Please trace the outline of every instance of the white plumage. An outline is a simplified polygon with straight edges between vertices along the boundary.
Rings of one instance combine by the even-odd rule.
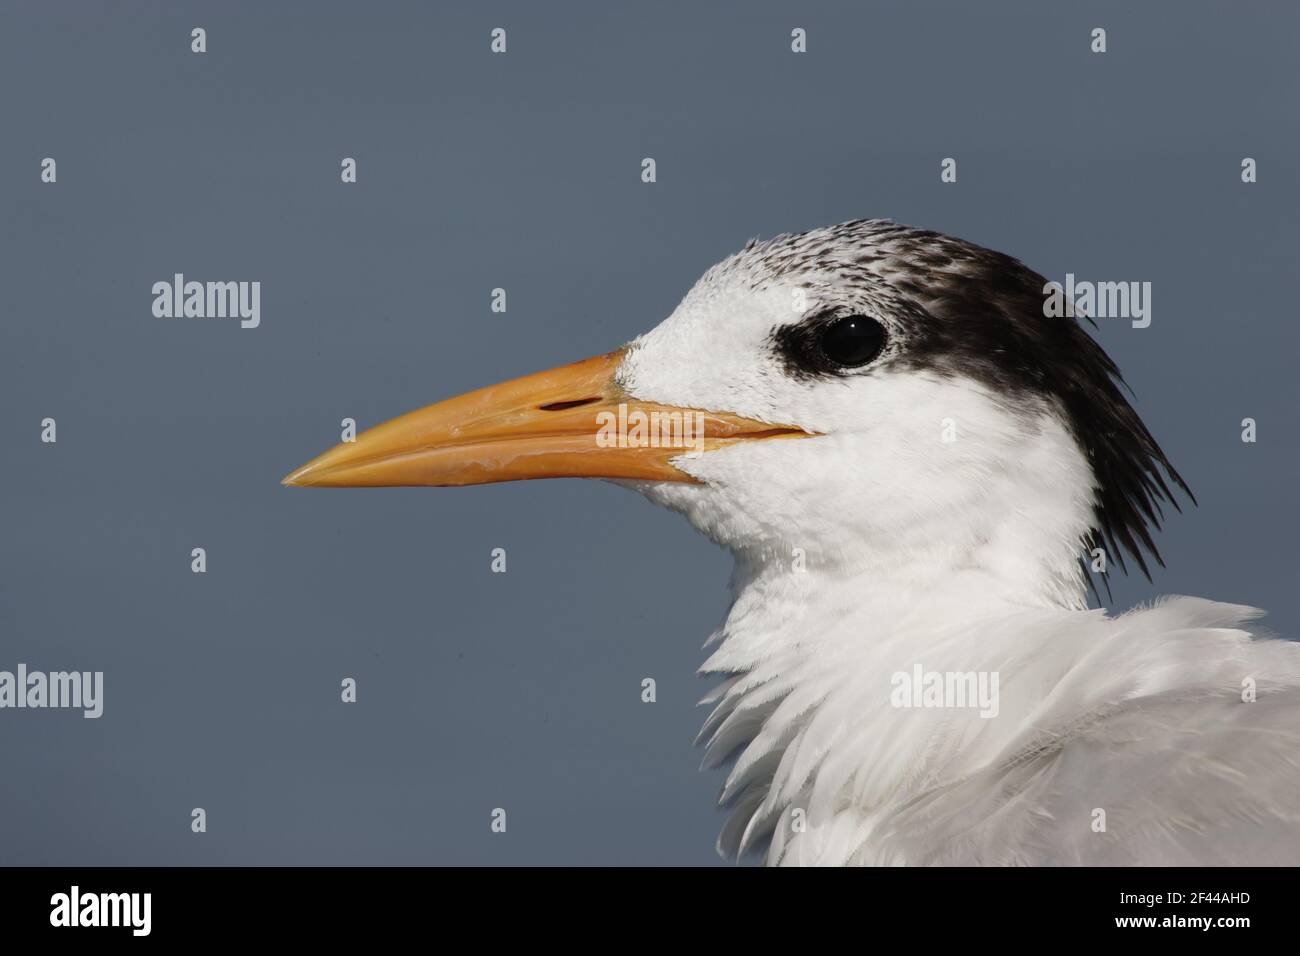
[[[385,423],[296,471],[286,483],[313,485],[457,484],[572,475],[617,479],[678,513],[736,557],[731,611],[713,638],[704,672],[721,677],[702,736],[709,765],[734,760],[721,799],[731,809],[718,846],[728,856],[758,849],[774,864],[1297,864],[1300,852],[1300,646],[1261,636],[1253,609],[1180,596],[1116,616],[1087,608],[1088,572],[1079,559],[1106,561],[1106,573],[1154,559],[1162,506],[1189,490],[1120,390],[1117,368],[1074,318],[1044,315],[1045,280],[1015,260],[947,236],[873,219],[754,243],[708,271],[666,321],[619,352],[474,392]],[[706,423],[704,447],[685,452],[603,445],[593,439],[592,415],[683,408]],[[966,678],[997,695],[979,708],[958,694]],[[946,693],[898,694],[910,674]]]
[[[743,747],[723,795],[738,801],[718,843],[728,856],[770,840],[769,864],[1293,864],[1297,857],[1297,717],[1300,713],[1300,662],[1291,644],[1254,639],[1248,629],[1254,610],[1189,598],[1175,598],[1113,618],[1102,612],[941,601],[891,614],[869,601],[860,611],[784,642],[758,639],[752,628],[730,632],[719,655],[741,673],[724,682],[705,732],[712,756]],[[988,720],[972,709],[901,709],[891,705],[889,676],[920,661],[929,670],[1000,673],[999,713]],[[1242,701],[1247,679],[1257,683],[1256,702]],[[793,824],[799,808],[806,814],[802,830]]]
[[[754,247],[708,273],[668,320],[634,344],[619,373],[630,395],[800,425],[823,436],[809,441],[744,444],[677,463],[703,484],[639,483],[635,487],[735,552],[734,602],[703,671],[724,676],[702,735],[709,765],[737,756],[721,797],[732,809],[718,846],[728,856],[759,848],[772,864],[1300,864],[1300,646],[1259,637],[1255,609],[1178,596],[1115,617],[1087,607],[1080,550],[1096,520],[1098,478],[1052,394],[1009,393],[966,374],[911,364],[838,380],[801,381],[784,373],[768,347],[772,329],[789,322],[792,289],[834,308],[862,293],[862,280],[843,271],[864,246],[821,230]],[[985,719],[973,708],[910,709],[891,706],[891,676],[919,665],[932,672],[998,673],[1000,713]],[[771,276],[772,249],[789,258],[791,244],[816,249],[798,270]],[[913,256],[923,300],[935,279]],[[885,257],[877,274],[897,278],[903,265]],[[1014,317],[1027,323],[1051,322],[1039,313]],[[945,422],[956,426],[956,441],[944,441]]]

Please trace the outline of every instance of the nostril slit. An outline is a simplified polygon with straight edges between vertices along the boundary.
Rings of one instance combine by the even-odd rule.
[[[538,406],[539,410],[546,411],[560,411],[587,405],[600,401],[600,397],[590,397],[582,399],[556,402],[545,404]]]

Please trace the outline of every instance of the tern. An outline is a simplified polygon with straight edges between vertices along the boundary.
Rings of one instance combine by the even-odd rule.
[[[730,811],[717,844],[726,857],[758,852],[772,865],[1193,865],[1300,864],[1300,646],[1259,632],[1255,608],[1175,596],[1116,615],[1088,605],[1095,572],[1162,562],[1153,539],[1166,507],[1194,497],[1129,402],[1116,366],[1075,315],[1046,315],[1044,278],[1014,258],[943,234],[882,220],[856,221],[757,241],[709,269],[662,324],[616,351],[472,392],[395,418],[321,455],[283,480],[297,486],[455,486],[563,476],[612,479],[675,511],[733,555],[732,603],[701,672],[720,677],[701,736],[708,765],[732,764],[719,800]]]

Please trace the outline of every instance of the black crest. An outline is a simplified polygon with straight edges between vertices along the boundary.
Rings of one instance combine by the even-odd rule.
[[[884,220],[860,220],[795,236],[784,236],[746,248],[742,256],[757,257],[768,274],[833,273],[836,283],[882,289],[904,307],[905,336],[881,361],[971,377],[1014,400],[1017,393],[1048,399],[1057,406],[1092,467],[1097,487],[1094,525],[1083,545],[1089,549],[1101,546],[1127,574],[1126,555],[1150,578],[1146,555],[1164,566],[1151,535],[1163,522],[1162,502],[1179,509],[1171,484],[1196,500],[1125,396],[1120,370],[1070,311],[1056,318],[1045,311],[1047,280],[1012,257],[937,232],[915,229]],[[795,360],[798,334],[788,328],[775,335],[775,344]]]

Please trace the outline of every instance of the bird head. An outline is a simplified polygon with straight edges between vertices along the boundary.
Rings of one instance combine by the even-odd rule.
[[[398,417],[332,449],[289,475],[285,484],[313,486],[459,485],[548,477],[598,477],[623,482],[675,511],[751,566],[780,566],[804,560],[830,573],[862,573],[926,586],[935,575],[978,569],[1044,603],[1081,604],[1083,550],[1101,546],[1122,569],[1127,555],[1146,573],[1145,553],[1160,560],[1150,536],[1173,484],[1188,490],[1122,393],[1118,369],[1073,316],[1045,315],[1045,280],[1013,258],[951,237],[882,220],[860,220],[754,243],[708,270],[662,324],[615,352],[481,389]]]

